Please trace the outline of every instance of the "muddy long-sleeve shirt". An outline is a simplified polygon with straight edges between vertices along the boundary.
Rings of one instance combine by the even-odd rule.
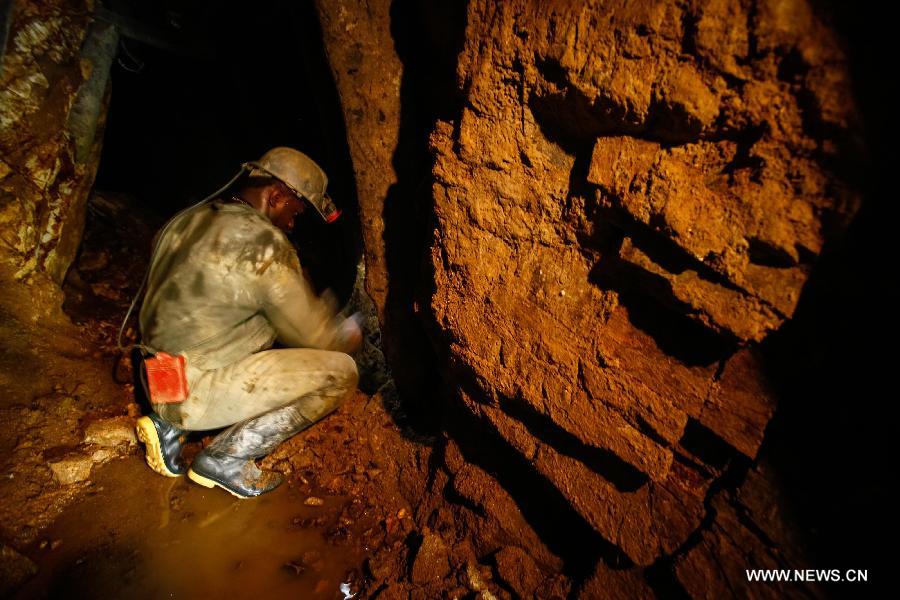
[[[296,251],[285,235],[263,215],[249,205],[215,200],[189,209],[176,216],[160,238],[149,272],[146,295],[139,315],[143,343],[154,351],[185,353],[199,369],[219,368],[270,346],[277,339],[287,346],[339,349],[342,320],[336,317],[334,303],[316,295],[301,270]]]

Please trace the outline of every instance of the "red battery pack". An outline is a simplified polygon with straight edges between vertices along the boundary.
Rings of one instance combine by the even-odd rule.
[[[152,403],[160,404],[179,403],[187,399],[189,394],[185,371],[185,359],[183,355],[173,355],[163,352],[159,352],[152,357],[144,361],[148,391]]]

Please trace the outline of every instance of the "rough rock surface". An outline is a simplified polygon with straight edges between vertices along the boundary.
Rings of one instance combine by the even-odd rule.
[[[95,444],[101,447],[116,447],[120,445],[133,445],[137,443],[134,426],[135,426],[134,420],[126,416],[120,416],[93,422],[86,427],[85,433],[84,442],[90,444]]]
[[[391,164],[400,126],[400,85],[402,66],[393,48],[390,28],[389,3],[377,2],[368,5],[368,14],[360,14],[361,5],[354,3],[317,2],[317,7],[329,60],[334,69],[339,64],[341,71],[336,78],[339,84],[346,79],[352,79],[363,67],[367,86],[340,86],[342,105],[348,133],[348,141],[356,175],[357,192],[360,198],[360,220],[366,251],[366,289],[375,304],[379,317],[383,320],[388,291],[388,276],[383,238],[384,224],[382,217],[384,201],[391,186],[396,183],[396,175]]]
[[[609,547],[590,550],[601,563],[582,581],[585,598],[595,589],[640,589],[642,568],[672,563],[673,584],[696,596],[710,570],[708,538],[733,537],[745,563],[772,564],[755,550],[759,531],[746,532],[718,506],[724,481],[755,460],[775,405],[760,343],[792,317],[813,265],[826,245],[840,236],[858,208],[860,198],[839,167],[857,150],[855,110],[841,44],[806,1],[719,1],[674,3],[483,1],[468,2],[464,47],[458,57],[456,86],[464,99],[455,118],[435,121],[431,135],[434,223],[429,281],[431,337],[452,396],[445,413],[485,432],[521,466],[519,472],[558,495],[570,521],[588,524]],[[384,50],[349,52],[341,37],[356,26],[387,34],[386,3],[344,3],[320,9],[329,57],[344,107],[356,175],[362,181],[393,177],[385,143],[394,138],[396,102],[386,94],[399,66]],[[386,242],[367,234],[371,281],[379,285],[397,272],[377,273]],[[467,467],[453,467],[448,497],[477,510],[462,484]],[[360,210],[381,215],[385,198],[363,184]],[[532,515],[517,535],[532,536],[543,518]],[[507,552],[497,566],[509,575],[516,568]],[[451,465],[454,443],[449,443],[442,459]],[[512,501],[523,507],[529,500],[515,492]],[[341,17],[338,29],[328,12]]]
[[[681,442],[691,427],[701,426],[748,458],[754,458],[775,405],[754,345],[791,316],[812,263],[824,244],[852,217],[858,201],[824,165],[846,147],[854,115],[837,45],[804,3],[762,3],[752,15],[737,3],[657,4],[609,3],[565,4],[472,2],[458,77],[468,96],[459,122],[438,124],[433,137],[437,229],[432,249],[436,292],[431,304],[455,379],[464,382],[464,406],[489,423],[568,499],[582,517],[638,565],[648,565],[679,547],[700,524],[711,479],[685,464]]]
[[[118,456],[119,452],[91,446],[76,451],[83,438],[82,420],[122,413],[128,393],[111,381],[112,361],[97,360],[101,354],[86,348],[87,336],[61,311],[65,297],[60,287],[82,241],[88,196],[97,169],[109,94],[109,66],[117,48],[117,34],[111,26],[93,19],[93,1],[42,0],[4,2],[0,11],[3,28],[0,52],[0,338],[4,339],[0,360],[0,411],[8,432],[1,438],[3,474],[0,537],[18,547],[27,543],[83,491],[93,464]]]
[[[0,223],[4,242],[0,248],[0,261],[14,267],[17,279],[36,273],[45,273],[59,285],[75,255],[83,232],[86,201],[97,167],[108,98],[109,67],[117,47],[117,33],[112,26],[90,20],[91,3],[45,0],[38,2],[10,2],[4,7],[9,27],[0,65]]]

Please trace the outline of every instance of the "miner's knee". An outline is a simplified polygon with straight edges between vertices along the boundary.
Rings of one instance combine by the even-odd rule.
[[[358,384],[359,376],[357,365],[354,359],[348,355],[343,353],[337,353],[336,361],[337,365],[337,373],[342,385],[349,393],[355,390]]]

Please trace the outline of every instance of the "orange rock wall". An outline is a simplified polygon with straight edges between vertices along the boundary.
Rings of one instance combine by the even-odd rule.
[[[561,497],[571,512],[613,547],[582,585],[586,598],[596,589],[638,589],[638,579],[602,564],[617,553],[638,570],[668,563],[675,584],[693,596],[746,584],[715,571],[719,555],[730,564],[778,565],[758,532],[774,526],[759,507],[772,502],[773,483],[752,466],[777,403],[766,369],[763,341],[790,320],[822,248],[840,237],[859,207],[859,193],[842,178],[846,158],[861,151],[846,59],[840,41],[806,1],[557,2],[471,0],[468,4],[463,47],[457,58],[456,87],[461,99],[456,116],[436,119],[431,130],[433,224],[429,263],[418,304],[444,376],[445,415],[482,426],[519,457],[528,473]],[[344,109],[360,194],[371,290],[378,304],[393,271],[384,272],[385,190],[397,175],[389,160],[404,99],[391,97],[393,82],[405,72],[383,46],[395,18],[384,3],[318,3],[329,56]],[[753,493],[736,499],[735,465],[752,480]],[[484,489],[463,498],[476,504]],[[744,516],[760,519],[748,529]]]
[[[467,96],[459,121],[438,123],[433,134],[435,210],[438,224],[432,251],[435,290],[431,308],[445,338],[450,371],[462,385],[462,404],[492,426],[567,498],[580,515],[638,565],[648,565],[683,543],[704,517],[704,496],[715,477],[697,475],[681,442],[690,426],[702,427],[748,458],[754,458],[775,407],[755,344],[791,316],[810,270],[823,245],[849,222],[859,201],[826,166],[847,150],[854,116],[839,46],[804,3],[760,3],[752,13],[739,3],[491,2],[470,2],[465,47],[459,58],[458,79]]]

